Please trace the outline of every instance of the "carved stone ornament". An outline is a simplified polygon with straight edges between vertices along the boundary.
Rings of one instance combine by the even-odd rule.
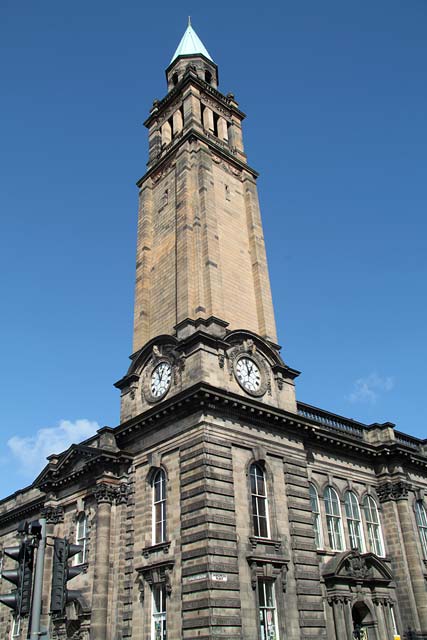
[[[131,493],[131,489],[128,483],[122,483],[117,487],[116,494],[116,503],[119,504],[126,504]]]
[[[382,484],[377,488],[377,492],[380,502],[403,499],[407,498],[408,493],[411,489],[411,484],[403,480],[398,481],[394,482],[389,481]]]
[[[251,585],[254,590],[257,588],[258,578],[270,580],[274,582],[278,581],[283,592],[286,592],[287,582],[287,562],[284,558],[276,557],[268,558],[264,556],[249,556],[247,559],[250,567]]]
[[[234,347],[228,352],[227,357],[230,380],[233,380],[233,375],[238,383],[246,393],[257,397],[261,397],[267,392],[271,393],[270,369],[267,364],[263,356],[258,353],[256,346],[252,339],[242,341],[244,342],[240,345]],[[259,389],[251,390],[245,387],[243,387],[237,375],[237,365],[240,359],[245,356],[246,356],[255,362],[260,372],[261,377]]]
[[[336,605],[344,605],[350,603],[351,603],[351,596],[343,594],[334,594],[329,596],[328,596],[327,600],[329,605],[331,606]]]
[[[96,485],[93,493],[96,500],[98,504],[107,503],[111,505],[115,499],[117,495],[117,485],[111,485],[107,483],[101,483]]]
[[[213,161],[225,171],[229,174],[239,179],[243,178],[242,177],[242,170],[236,167],[231,163],[226,161],[215,153],[212,153],[211,156]],[[228,148],[228,142],[219,140],[216,136],[212,136],[210,133],[209,137],[212,137],[217,143],[220,142],[224,147]]]
[[[46,519],[47,524],[56,524],[64,522],[64,510],[62,506],[47,506],[42,508],[41,513],[41,517]]]
[[[365,558],[358,552],[354,552],[354,554],[348,558],[346,565],[346,570],[347,574],[353,578],[363,580],[372,576],[372,567],[368,566]]]
[[[204,95],[200,103],[206,106],[207,106],[213,110],[213,111],[218,112],[222,114],[228,119],[232,116],[231,115],[230,111],[223,107],[216,101],[205,95]]]
[[[153,173],[151,177],[153,182],[156,183],[160,181],[162,177],[172,169],[175,167],[175,161],[170,161],[172,162],[166,163],[157,171],[158,172]],[[162,153],[164,150],[163,148]]]
[[[145,582],[147,582],[150,586],[161,584],[165,585],[166,594],[170,597],[172,589],[171,577],[175,560],[166,560],[168,561],[163,561],[143,567],[139,567],[136,569],[138,573],[138,581],[140,592],[140,598],[142,602],[144,600]]]
[[[142,376],[142,393],[145,400],[151,404],[155,403],[163,399],[168,392],[172,384],[178,385],[183,371],[185,367],[185,357],[173,347],[164,345],[160,346],[154,345],[152,351],[151,358],[146,366]],[[151,383],[154,370],[163,362],[167,363],[171,368],[171,380],[169,385],[165,392],[157,396],[153,395]]]

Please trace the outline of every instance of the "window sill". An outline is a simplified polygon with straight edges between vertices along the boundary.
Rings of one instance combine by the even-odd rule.
[[[170,541],[164,541],[166,542],[159,543],[145,547],[142,551],[142,555],[146,558],[148,558],[153,554],[161,551],[165,554],[166,554],[170,551],[169,550],[171,543]]]
[[[260,545],[267,547],[274,547],[275,551],[279,551],[282,546],[282,541],[277,539],[265,538],[254,536],[249,536],[249,539],[252,549],[256,549]]]

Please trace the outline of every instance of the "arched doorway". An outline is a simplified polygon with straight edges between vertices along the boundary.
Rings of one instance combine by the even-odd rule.
[[[370,610],[366,604],[362,601],[358,601],[353,605],[352,610],[353,632],[353,637],[357,640],[377,640],[377,636],[374,621]]]

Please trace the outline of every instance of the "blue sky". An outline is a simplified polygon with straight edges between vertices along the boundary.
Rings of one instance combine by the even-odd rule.
[[[118,424],[119,395],[111,384],[126,372],[131,343],[137,200],[135,182],[144,172],[148,147],[143,122],[154,99],[165,95],[164,72],[186,26],[187,15],[220,69],[220,90],[233,91],[247,117],[244,134],[249,163],[260,171],[259,189],[279,335],[286,363],[302,371],[297,387],[298,399],[367,422],[393,420],[399,429],[426,438],[426,250],[427,46],[425,36],[427,5],[424,0],[378,0],[353,3],[331,0],[285,1],[251,6],[241,1],[200,6],[200,2],[150,4],[135,1],[2,1],[0,9],[1,86],[0,105],[0,155],[1,391],[1,496],[33,481],[44,455],[91,433],[95,427]]]

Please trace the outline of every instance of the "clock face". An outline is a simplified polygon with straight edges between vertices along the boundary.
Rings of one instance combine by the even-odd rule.
[[[171,382],[172,368],[170,362],[160,362],[154,369],[151,375],[151,384],[150,388],[153,398],[159,398],[166,394],[170,386]]]
[[[239,382],[244,389],[250,392],[255,393],[259,391],[261,386],[261,373],[257,364],[250,357],[241,357],[237,362],[235,368],[236,376]]]

